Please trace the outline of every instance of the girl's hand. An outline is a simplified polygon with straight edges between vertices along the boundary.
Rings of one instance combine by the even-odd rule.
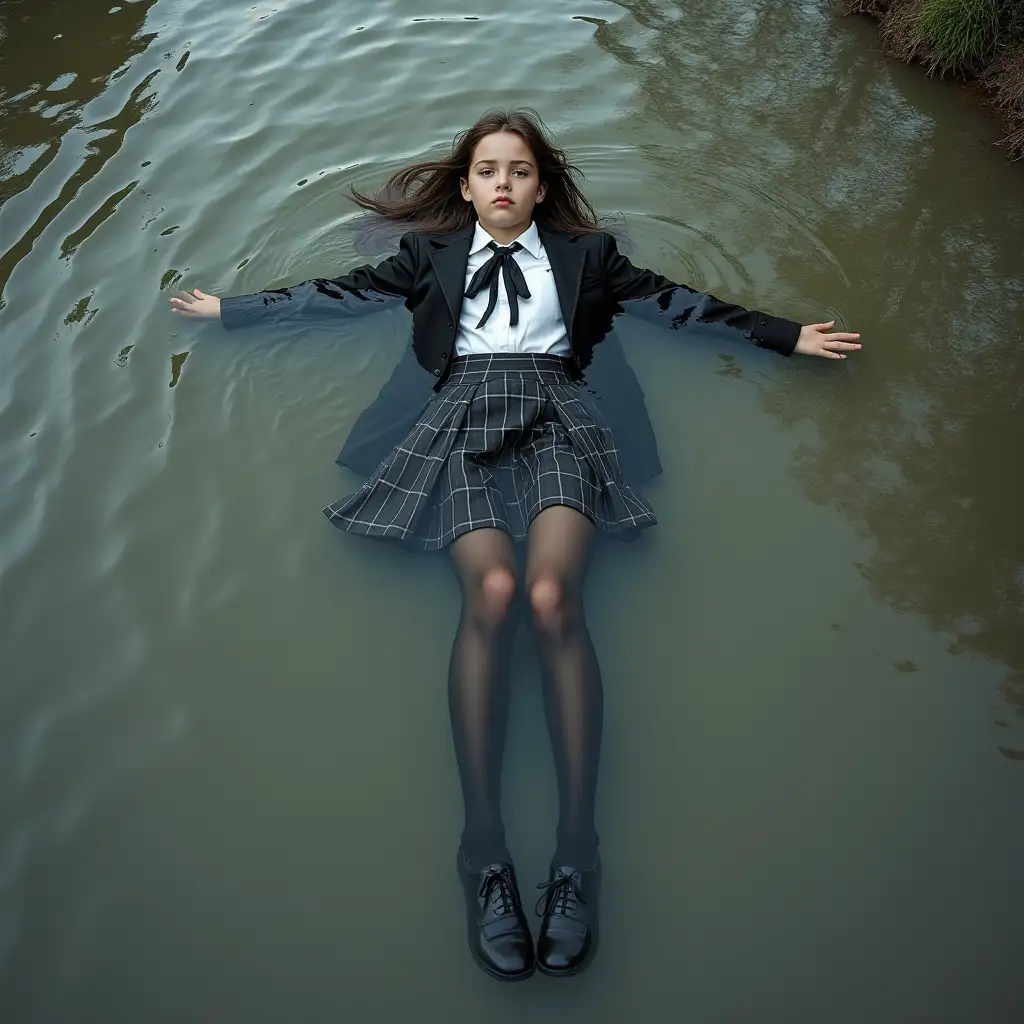
[[[220,298],[207,294],[197,288],[190,293],[181,290],[175,291],[170,300],[173,313],[186,317],[208,319],[220,319]]]
[[[802,326],[794,352],[800,354],[835,359],[846,359],[845,352],[859,350],[862,346],[856,341],[860,338],[860,333],[826,333],[837,322],[833,320],[827,323]]]

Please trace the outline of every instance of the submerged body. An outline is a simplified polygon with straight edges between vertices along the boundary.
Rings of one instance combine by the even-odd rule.
[[[341,277],[225,300],[200,293],[177,293],[171,304],[181,315],[219,317],[227,327],[307,318],[327,306],[346,315],[360,315],[402,300],[413,316],[412,353],[430,385],[430,397],[414,414],[397,417],[401,434],[359,491],[324,510],[334,524],[347,531],[449,552],[462,594],[462,611],[449,665],[448,699],[466,816],[457,862],[466,897],[469,942],[475,961],[493,977],[519,981],[538,967],[553,976],[574,974],[589,964],[597,946],[600,864],[594,809],[603,717],[603,686],[583,609],[583,581],[598,530],[625,538],[656,522],[653,512],[623,474],[615,432],[597,402],[587,400],[587,373],[622,304],[643,300],[644,315],[675,331],[696,324],[724,324],[744,340],[780,352],[839,358],[859,347],[857,335],[827,333],[832,324],[802,325],[724,301],[637,267],[622,255],[575,184],[574,170],[529,114],[492,112],[456,139],[450,158],[400,171],[389,183],[391,199],[356,199],[383,216],[420,222],[421,228],[404,234],[396,256]],[[515,626],[514,599],[523,587],[545,682],[545,705],[560,792],[555,852],[538,911],[543,918],[536,950],[530,935],[500,815],[500,777],[508,704],[506,655]],[[525,545],[522,572],[514,544]]]

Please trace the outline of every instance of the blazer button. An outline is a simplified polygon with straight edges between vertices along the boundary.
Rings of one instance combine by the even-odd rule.
[[[760,319],[760,324],[761,326],[765,326],[767,325],[767,321],[764,317]]]
[[[453,330],[454,326],[452,322],[449,322],[447,326],[448,330]]]
[[[436,369],[433,371],[435,376],[440,376],[441,371],[440,369]]]
[[[448,359],[448,355],[447,353],[443,353],[442,356],[442,360],[445,361]]]

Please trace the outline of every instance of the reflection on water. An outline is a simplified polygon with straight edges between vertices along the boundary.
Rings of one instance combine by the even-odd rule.
[[[969,652],[1007,666],[1007,681],[1002,685],[1012,708],[1023,711],[1024,649],[1024,547],[1014,510],[1020,506],[1021,482],[1011,439],[1021,421],[1024,365],[1018,340],[1007,328],[1007,311],[1020,307],[1022,283],[1008,265],[998,266],[988,242],[962,223],[934,230],[935,212],[925,209],[907,229],[907,250],[893,256],[912,273],[936,251],[944,256],[929,273],[930,325],[905,330],[906,349],[855,403],[822,403],[806,391],[785,404],[772,394],[767,406],[787,424],[808,416],[816,425],[818,437],[800,451],[793,469],[813,499],[835,504],[872,538],[876,550],[859,568],[876,593],[897,607],[923,614],[934,628],[949,635],[951,652]],[[904,304],[893,292],[892,268],[862,267],[860,275],[889,300],[889,308],[878,311],[878,322],[900,331]]]
[[[876,57],[872,27],[832,19],[828,3],[602,1],[412,13],[396,0],[238,2],[0,3],[0,1020],[329,1020],[341,1005],[386,1021],[432,1006],[442,1018],[612,1021],[679,1007],[694,1020],[1018,1020],[1020,923],[1012,897],[1024,848],[1019,809],[1024,751],[1024,548],[1016,522],[1022,486],[1013,444],[1021,420],[1022,182],[959,92]],[[352,327],[243,338],[170,322],[164,296],[180,283],[224,294],[320,275],[358,263],[344,191],[369,188],[446,141],[490,103],[537,105],[583,170],[598,211],[624,220],[639,263],[783,316],[837,320],[864,333],[864,357],[838,366],[775,359],[707,335],[686,345],[623,318],[621,337],[648,397],[666,472],[649,490],[663,526],[632,551],[609,550],[596,562],[589,598],[609,693],[600,818],[606,861],[606,934],[599,968],[570,984],[497,990],[468,963],[451,860],[459,805],[443,700],[444,665],[458,605],[443,564],[340,542],[318,511],[353,485],[330,464],[348,429],[402,354],[409,323],[402,312]],[[520,879],[543,878],[553,819],[552,781],[531,654],[520,649],[505,790]],[[494,79],[495,54],[515,55],[506,80]]]
[[[0,147],[0,205],[31,186],[59,156],[65,135],[76,130],[86,136],[77,148],[84,152],[73,169],[65,166],[52,175],[55,193],[41,210],[34,208],[32,224],[18,224],[17,242],[0,256],[0,296],[15,266],[54,219],[102,169],[122,145],[126,131],[139,122],[155,101],[149,87],[158,70],[140,80],[117,110],[100,108],[85,121],[82,113],[87,104],[100,98],[110,84],[131,73],[131,58],[145,51],[156,36],[141,32],[146,13],[156,0],[140,0],[111,11],[109,4],[83,0],[51,3],[46,10],[26,3],[6,4],[0,11],[0,45],[4,47],[3,104],[5,131]],[[118,203],[139,184],[134,180],[112,193],[61,244],[61,257],[68,258],[91,232],[116,211]],[[93,46],[98,18],[104,31]],[[80,45],[87,34],[90,45]]]
[[[650,71],[636,118],[650,138],[661,127],[687,124],[686,142],[696,161],[721,167],[713,181],[698,182],[699,204],[719,226],[724,212],[747,263],[757,253],[766,217],[783,227],[789,243],[779,258],[781,281],[769,283],[780,309],[804,305],[806,317],[820,311],[864,332],[870,356],[843,368],[856,379],[849,388],[804,387],[764,390],[765,407],[789,428],[810,420],[816,434],[798,449],[793,470],[811,498],[843,510],[877,547],[858,567],[876,594],[899,608],[921,613],[934,628],[950,635],[951,651],[975,653],[1007,667],[1002,688],[1013,710],[1024,711],[1024,537],[1016,524],[1024,490],[1012,441],[1022,417],[1024,358],[1019,342],[1024,302],[1024,260],[1015,241],[1024,226],[1018,173],[967,157],[949,134],[881,80],[869,50],[849,46],[835,50],[825,11],[813,12],[797,49],[777,23],[790,18],[767,5],[725,4],[715,50],[695,58],[685,37],[670,31],[677,13],[661,4],[625,3],[645,32],[641,60],[622,29],[603,25],[594,38],[618,59]],[[729,94],[732,117],[710,128],[720,76],[687,76],[687,92],[658,89],[658,76],[696,65],[712,67],[731,80],[730,66],[752,47],[763,68]],[[766,189],[755,166],[759,158],[792,170],[788,189]],[[661,179],[667,189],[678,170],[673,151],[652,149],[651,162],[666,164]],[[745,104],[773,129],[752,140],[747,118],[736,114]],[[786,281],[809,283],[801,300],[787,295]],[[732,164],[740,158],[750,169],[746,182]],[[964,195],[987,200],[984,216]],[[734,291],[751,285],[737,274],[730,283]],[[1005,183],[1005,190],[992,188],[993,169]],[[729,16],[737,18],[738,33],[725,32]],[[719,245],[706,235],[705,251]]]

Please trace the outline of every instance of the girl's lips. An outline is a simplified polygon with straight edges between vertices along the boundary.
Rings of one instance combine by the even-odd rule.
[[[512,205],[512,201],[504,198],[500,198],[493,201],[493,205],[506,206]]]

